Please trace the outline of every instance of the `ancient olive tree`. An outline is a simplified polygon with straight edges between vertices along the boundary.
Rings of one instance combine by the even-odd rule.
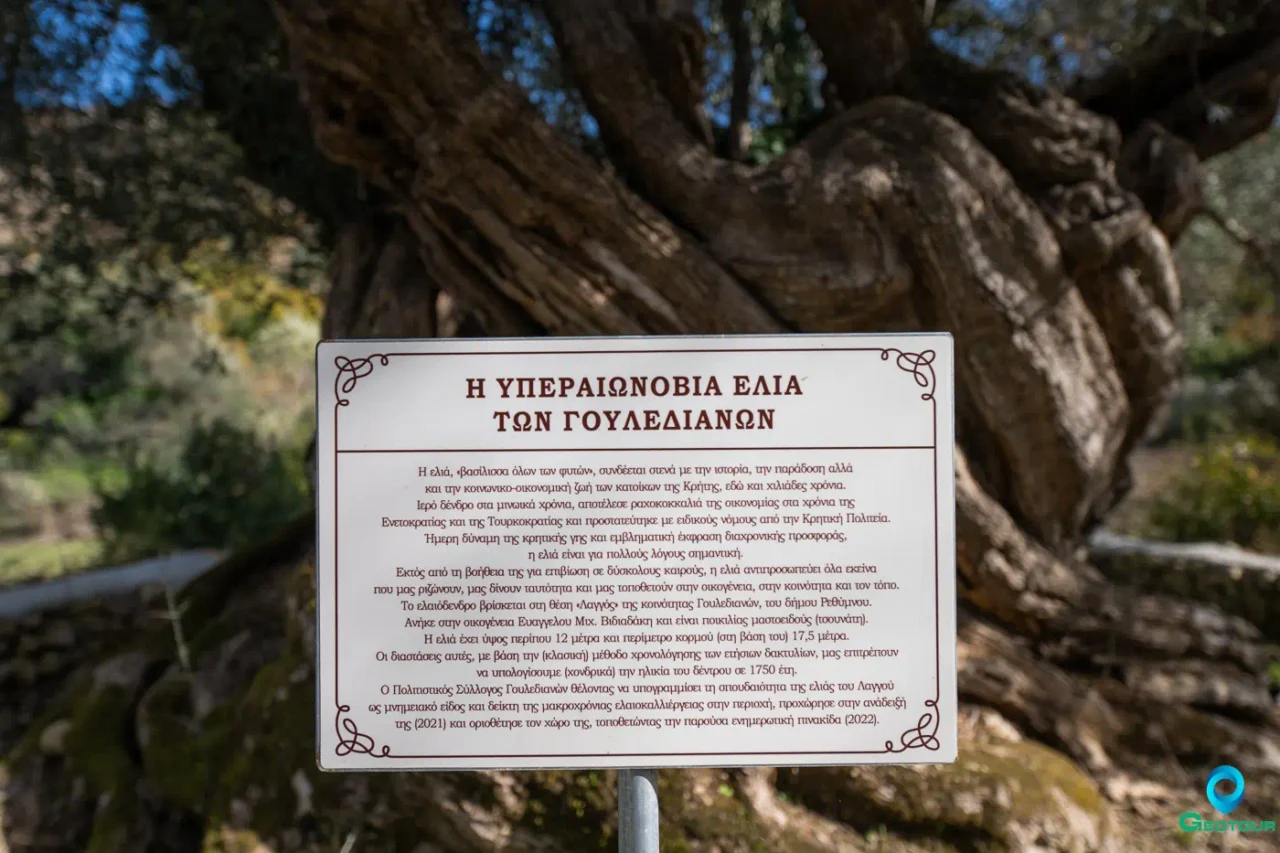
[[[514,18],[546,21],[554,73],[589,120],[586,135],[552,122],[494,57],[461,4],[442,0],[282,0],[199,4],[146,0],[157,34],[182,48],[201,84],[201,103],[244,148],[252,176],[331,225],[334,251],[326,337],[751,333],[946,329],[956,337],[961,701],[971,708],[992,708],[1027,736],[1071,758],[1034,776],[1201,764],[1230,755],[1246,774],[1276,772],[1280,737],[1259,627],[1203,603],[1115,585],[1080,556],[1083,537],[1126,493],[1126,456],[1163,414],[1180,371],[1179,285],[1169,246],[1200,210],[1197,163],[1270,127],[1280,98],[1280,4],[1263,0],[1207,0],[1198,17],[1124,15],[1155,4],[1093,4],[1144,30],[1142,42],[1063,92],[1012,70],[959,58],[938,27],[970,4],[908,0],[798,0],[780,4],[678,0],[543,0],[518,7]],[[267,692],[308,678],[307,523],[263,551],[233,561],[190,592],[194,620],[208,627],[207,661],[184,673],[155,650],[128,675],[133,725],[153,739],[151,717],[211,687],[249,683],[235,654],[269,667],[253,681],[256,714]],[[732,778],[757,832],[779,849],[856,849],[841,823],[869,814],[912,837],[981,838],[1014,850],[1036,841],[949,802],[944,774],[738,774]],[[599,840],[552,830],[557,821],[607,820],[608,808],[558,776],[457,775],[388,782],[377,796],[425,805],[434,850],[532,850]],[[823,108],[795,118],[762,157],[752,116],[753,76],[784,53],[752,49],[765,6],[803,24],[825,70]],[[179,783],[130,812],[198,814],[230,814],[251,797],[218,786],[254,781],[243,769],[217,777],[215,796]],[[1106,849],[1103,829],[1057,831],[1047,849]],[[134,776],[170,780],[141,738]],[[265,711],[266,722],[236,717],[257,739],[288,728]],[[287,600],[287,627],[266,626],[252,615]],[[681,838],[736,838],[688,817]],[[723,27],[728,54],[707,50],[708,13]],[[376,795],[326,782],[352,810]],[[987,771],[1017,775],[1031,759],[988,759]],[[708,109],[709,79],[722,77],[724,116]],[[246,34],[232,47],[200,37],[212,27]],[[994,798],[989,778],[964,777],[962,790]],[[30,803],[18,809],[29,827],[51,819]],[[811,812],[778,801],[778,787],[804,799]],[[877,783],[916,795],[883,801]],[[696,803],[699,776],[676,779]],[[707,57],[726,55],[728,69],[708,66]],[[290,755],[310,769],[306,746]]]
[[[1259,3],[1250,25],[1214,39],[1173,26],[1156,34],[1130,65],[1087,81],[1072,98],[1001,71],[977,70],[933,44],[918,2],[803,2],[796,4],[821,52],[836,105],[801,141],[765,165],[748,165],[715,151],[704,106],[703,34],[693,4],[551,0],[541,3],[562,61],[597,124],[608,167],[557,137],[517,87],[494,72],[454,3],[279,2],[275,6],[320,147],[395,198],[399,219],[380,245],[364,243],[364,268],[339,270],[326,328],[333,335],[441,335],[440,292],[454,315],[482,334],[669,334],[941,328],[955,334],[960,385],[959,554],[967,658],[962,689],[1082,759],[1098,761],[1118,739],[1146,734],[1151,720],[1184,729],[1187,715],[1206,715],[1199,739],[1251,738],[1244,721],[1262,721],[1271,709],[1256,630],[1206,607],[1115,589],[1074,554],[1082,535],[1124,492],[1126,455],[1163,410],[1179,371],[1179,286],[1168,247],[1196,209],[1195,162],[1267,127],[1276,110],[1280,8]],[[1215,119],[1209,105],[1233,99],[1230,119]],[[1143,726],[1131,732],[1125,714],[1135,709]],[[344,245],[339,256],[354,262],[362,251]],[[1104,674],[1089,691],[1074,679]]]

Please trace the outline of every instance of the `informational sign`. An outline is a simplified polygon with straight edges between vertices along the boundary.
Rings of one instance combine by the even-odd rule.
[[[956,757],[954,410],[954,356],[950,335],[325,341],[318,350],[318,763],[325,770],[746,766],[947,763]]]

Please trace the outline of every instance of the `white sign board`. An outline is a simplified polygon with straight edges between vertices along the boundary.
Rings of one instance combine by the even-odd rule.
[[[949,762],[956,757],[954,440],[953,347],[950,335],[327,341],[318,346],[318,762],[326,770],[737,766]]]

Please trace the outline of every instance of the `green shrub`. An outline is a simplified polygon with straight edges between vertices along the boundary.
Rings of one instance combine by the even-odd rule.
[[[1280,552],[1280,446],[1268,438],[1244,437],[1211,444],[1194,459],[1189,469],[1178,476],[1166,493],[1153,502],[1149,520],[1150,533],[1161,538],[1177,541],[1229,541],[1261,551]]]
[[[254,543],[304,511],[310,500],[301,448],[276,444],[220,419],[197,427],[189,434],[179,460],[169,465],[135,454],[124,467],[124,477],[114,483],[103,481],[98,484],[99,505],[94,517],[114,558],[130,558],[187,548],[204,547],[228,549]]]
[[[82,571],[100,565],[102,556],[102,544],[95,540],[44,541],[36,539],[28,539],[11,543],[0,540],[0,586],[44,580]]]

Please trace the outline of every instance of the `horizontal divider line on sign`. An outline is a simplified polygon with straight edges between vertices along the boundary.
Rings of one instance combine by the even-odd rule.
[[[444,448],[398,449],[337,449],[336,453],[372,454],[413,453],[529,453],[562,452],[566,453],[589,452],[697,452],[720,451],[845,451],[868,450],[935,450],[934,445],[912,445],[908,446],[854,446],[832,447],[694,447],[674,448],[670,447],[632,448],[605,447],[599,448],[486,448],[466,449]]]
[[[820,755],[833,756],[856,755],[874,755],[906,752],[906,748],[890,749],[882,749],[875,750],[855,750],[825,751],[805,750],[761,752],[757,751],[735,752],[678,752],[611,753],[561,754],[527,754],[505,755],[481,754],[453,755],[400,755],[396,754],[374,755],[375,758],[403,759],[512,759],[532,760],[548,758],[645,758],[665,756],[694,756],[698,757],[739,756],[757,756],[761,757],[801,755]]]
[[[638,349],[624,348],[600,350],[595,349],[547,350],[500,350],[413,352],[382,352],[370,353],[368,357],[408,356],[413,357],[504,355],[508,356],[549,355],[629,355],[652,354],[702,354],[737,353],[741,354],[776,353],[849,352],[900,352],[897,347],[783,347],[779,348],[707,348],[685,349]],[[388,343],[417,342],[400,339],[378,339]],[[346,341],[321,341],[321,343],[350,343]],[[353,341],[360,344],[366,341]]]

